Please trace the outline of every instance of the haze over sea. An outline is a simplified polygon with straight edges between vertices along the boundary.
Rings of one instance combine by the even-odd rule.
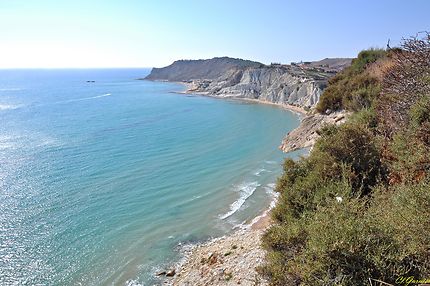
[[[285,134],[300,123],[297,115],[274,106],[172,93],[185,89],[179,84],[135,80],[148,74],[148,69],[77,69],[73,70],[0,70],[0,285],[118,285],[154,282],[154,272],[179,259],[178,244],[193,243],[230,232],[233,228],[249,222],[268,208],[273,198],[273,187],[284,157],[298,154],[283,155],[277,148]]]

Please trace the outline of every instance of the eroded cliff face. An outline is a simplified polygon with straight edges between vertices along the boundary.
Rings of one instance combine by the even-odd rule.
[[[209,95],[221,97],[231,97],[260,100],[271,103],[292,105],[303,108],[313,108],[317,103],[321,94],[327,83],[328,78],[333,74],[321,72],[309,72],[304,71],[299,68],[266,66],[265,67],[238,69],[229,70],[225,75],[213,80],[196,80],[192,81],[192,88],[188,91],[205,93]]]
[[[326,86],[328,79],[344,67],[350,65],[351,59],[326,59],[315,62],[309,62],[286,65],[276,64],[266,65],[256,62],[226,57],[203,60],[176,61],[172,64],[163,68],[154,68],[145,79],[152,80],[181,81],[191,84],[190,92],[196,92],[219,97],[233,97],[258,100],[271,103],[284,105],[286,104],[308,109],[315,107],[323,90]]]

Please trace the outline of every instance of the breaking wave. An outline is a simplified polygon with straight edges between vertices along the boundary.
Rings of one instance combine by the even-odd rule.
[[[219,217],[224,220],[229,217],[238,211],[249,197],[255,192],[256,188],[260,186],[261,185],[257,183],[259,182],[252,182],[250,183],[246,183],[239,185],[237,189],[240,193],[240,195],[239,199],[234,202],[230,205],[230,211]]]

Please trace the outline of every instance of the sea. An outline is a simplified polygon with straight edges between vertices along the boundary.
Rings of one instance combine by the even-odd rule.
[[[150,69],[18,69],[14,70],[0,70],[0,285],[153,285],[160,282],[154,274],[181,259],[181,246],[197,243],[227,234],[248,224],[270,206],[275,196],[273,189],[282,169],[282,162],[286,157],[297,158],[302,152],[284,154],[278,148],[284,135],[299,125],[299,115],[275,106],[179,93],[186,88],[178,83],[137,80],[149,74]]]

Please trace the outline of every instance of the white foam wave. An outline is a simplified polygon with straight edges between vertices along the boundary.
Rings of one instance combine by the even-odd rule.
[[[91,97],[84,98],[73,100],[71,101],[75,101],[88,100],[93,99],[100,98],[108,96],[111,96],[111,93],[107,93],[105,94],[99,95]]]
[[[128,286],[142,286],[144,285],[135,280],[131,279],[131,280],[126,281],[125,285]]]
[[[229,217],[238,211],[249,197],[254,193],[256,189],[256,188],[261,185],[257,183],[259,182],[253,182],[245,184],[246,183],[239,185],[237,189],[240,193],[239,199],[234,202],[230,205],[230,211],[225,214],[220,216],[220,219],[224,220],[225,219]]]
[[[269,210],[275,207],[277,201],[279,197],[280,193],[276,192],[275,190],[276,184],[274,183],[270,184],[269,184],[266,186],[264,188],[267,194],[269,194],[273,198],[269,207]]]
[[[263,168],[260,169],[255,172],[254,173],[255,176],[261,176],[259,175],[263,172],[265,172],[269,171]]]
[[[104,94],[90,97],[75,99],[73,99],[64,101],[56,102],[57,103],[67,103],[81,101],[95,99],[109,96],[113,95],[111,93],[108,93]]]
[[[22,88],[0,88],[0,91],[18,91],[22,90]]]
[[[111,96],[111,93],[107,93],[105,94],[104,94],[92,97],[91,97],[87,99],[99,98],[109,96]]]
[[[276,194],[280,194],[275,192],[274,193],[275,186],[276,188],[276,183],[269,183],[271,184],[267,184],[267,187],[266,185],[265,189],[269,194],[273,193]]]
[[[5,110],[11,110],[16,109],[22,107],[19,105],[12,105],[4,104],[0,104],[0,111]]]
[[[256,223],[263,217],[267,216],[271,210],[275,207],[279,197],[279,193],[274,191],[276,184],[272,183],[267,185],[264,188],[267,194],[268,194],[273,197],[272,198],[271,202],[268,209],[265,210],[262,214],[255,217],[249,224],[245,224],[243,223],[235,227],[238,227],[236,228],[246,229],[250,227]]]

